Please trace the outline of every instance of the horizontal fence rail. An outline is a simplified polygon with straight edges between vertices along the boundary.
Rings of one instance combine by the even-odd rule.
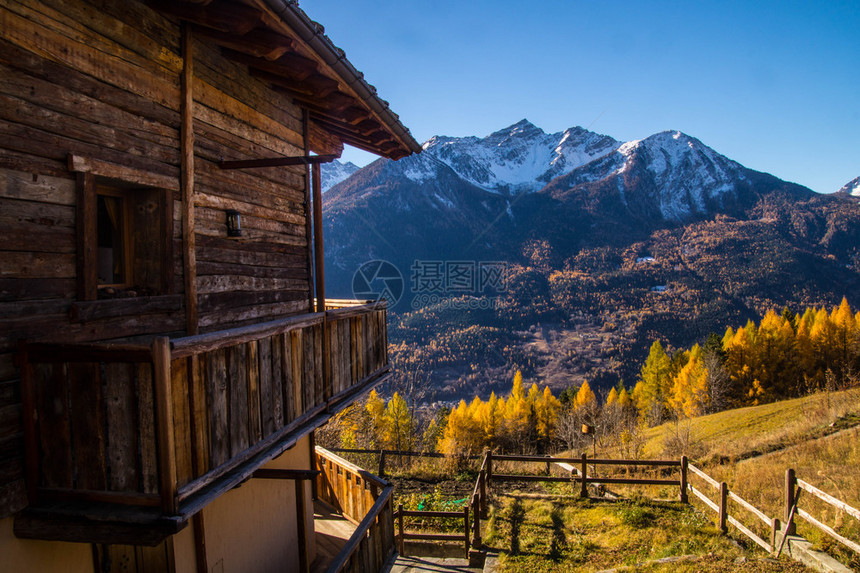
[[[30,501],[83,501],[158,508],[166,515],[177,515],[186,501],[223,477],[233,475],[319,415],[349,401],[353,395],[389,374],[385,302],[348,306],[323,313],[312,313],[192,336],[176,338],[155,337],[150,344],[89,343],[83,344],[25,343],[20,351],[27,485]]]
[[[464,507],[462,511],[435,511],[413,510],[404,510],[401,503],[394,516],[398,524],[398,531],[397,538],[400,554],[405,556],[405,540],[443,541],[464,542],[466,558],[468,558],[470,549],[470,520],[469,507]],[[405,530],[404,517],[419,517],[423,519],[463,519],[462,532],[457,534],[445,533],[410,532]],[[479,516],[475,515],[476,521]]]
[[[585,454],[578,458],[566,457],[532,456],[497,454],[487,452],[486,456],[487,476],[488,483],[495,481],[575,482],[580,483],[580,497],[588,497],[588,485],[624,484],[637,485],[658,485],[679,487],[681,501],[686,501],[687,460],[685,456],[680,460],[626,460],[590,458]],[[597,466],[638,466],[660,468],[678,469],[680,476],[676,479],[650,478],[635,478],[601,477],[594,475]],[[500,461],[535,463],[545,463],[549,469],[550,463],[570,468],[570,477],[562,476],[544,475],[499,474],[493,471],[493,462]],[[589,465],[593,473],[589,474]]]
[[[844,502],[828,494],[805,481],[794,477],[792,472],[787,480],[789,483],[793,481],[795,486],[800,490],[804,491],[828,505],[860,521],[860,511]],[[860,555],[860,544],[840,534],[833,528],[813,516],[804,509],[796,507],[796,515],[800,517],[815,527],[854,552]],[[795,493],[795,507],[797,504],[796,499],[797,495]]]
[[[730,490],[725,482],[719,482],[710,476],[701,469],[692,464],[688,464],[688,470],[695,476],[702,479],[705,484],[717,492],[717,501],[713,500],[705,493],[688,483],[688,489],[709,508],[718,514],[718,526],[723,533],[728,532],[728,524],[733,526],[756,544],[769,553],[775,553],[774,545],[779,527],[779,521],[769,516],[749,502]],[[770,535],[770,541],[765,540],[736,517],[729,513],[728,501],[734,502],[760,520],[769,531]]]

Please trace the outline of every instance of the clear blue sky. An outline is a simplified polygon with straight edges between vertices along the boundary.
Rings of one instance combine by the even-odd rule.
[[[681,130],[744,165],[829,194],[860,174],[860,1],[691,1],[469,0],[305,0],[299,5],[326,28],[326,33],[388,101],[420,143],[435,135],[482,136],[526,118],[549,133],[577,125],[626,141],[666,130]],[[347,150],[343,158],[363,164],[374,157]]]

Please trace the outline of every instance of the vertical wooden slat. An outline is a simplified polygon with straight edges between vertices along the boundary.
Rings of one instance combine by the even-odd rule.
[[[209,425],[210,463],[213,468],[220,465],[229,459],[230,451],[228,404],[228,384],[226,368],[226,352],[222,349],[206,353],[206,366],[207,388],[209,396]]]
[[[186,358],[171,361],[171,387],[173,407],[175,460],[177,482],[180,486],[189,482],[193,477],[192,464],[192,443],[189,396],[188,363]]]
[[[324,324],[313,326],[313,361],[314,365],[313,367],[315,394],[315,405],[324,404],[326,400],[326,390],[324,380],[324,376],[325,372],[324,367],[323,351],[324,337]]]
[[[246,372],[248,388],[248,404],[249,444],[259,442],[262,436],[261,421],[260,374],[259,354],[258,350],[259,348],[258,341],[254,340],[246,343]]]
[[[31,446],[28,438],[28,449],[33,448],[32,461],[28,455],[28,477],[32,471],[33,489],[41,479],[41,485],[48,487],[72,488],[74,472],[73,468],[70,420],[68,408],[69,391],[66,364],[52,364],[26,365],[22,373],[22,378],[29,379],[33,389],[35,403],[33,407],[28,406],[29,398],[22,400],[25,413],[30,412],[34,420],[33,425],[34,439],[37,427],[39,442],[34,442]],[[38,426],[35,421],[36,407],[39,413]],[[22,398],[26,398],[27,386],[22,391]],[[35,501],[35,488],[31,493]]]
[[[21,376],[22,412],[22,421],[24,433],[25,453],[25,480],[28,498],[30,503],[35,503],[37,499],[36,493],[39,474],[39,458],[40,458],[38,429],[36,421],[36,409],[37,405],[36,390],[36,381],[34,377],[34,369],[26,352],[22,349],[19,355]]]
[[[332,395],[333,384],[332,381],[332,340],[331,325],[325,319],[322,325],[322,335],[321,356],[323,369],[322,374],[324,401],[328,402]]]
[[[350,361],[350,368],[352,376],[352,381],[354,382],[360,379],[359,375],[358,344],[359,335],[357,323],[357,319],[354,317],[349,317],[350,341],[349,349]]]
[[[247,371],[245,363],[247,353],[245,345],[238,345],[227,348],[227,365],[229,396],[229,417],[230,453],[233,457],[248,447],[249,443],[248,389],[247,378]]]
[[[271,377],[270,385],[271,387],[271,404],[272,432],[279,430],[284,426],[284,399],[283,395],[284,385],[283,352],[283,345],[282,341],[283,335],[276,335],[270,339],[270,347],[271,355],[270,359]]]
[[[106,363],[105,368],[105,392],[107,423],[107,455],[109,479],[109,488],[114,491],[137,491],[140,480],[140,474],[137,462],[137,445],[136,403],[134,381],[135,365],[130,363]]]
[[[275,428],[274,418],[273,395],[273,386],[271,338],[267,337],[258,341],[259,369],[259,386],[260,420],[262,435],[267,436],[274,432]]]
[[[305,411],[309,410],[315,406],[315,396],[314,379],[315,375],[314,368],[314,344],[313,337],[314,333],[312,327],[302,329],[302,382],[303,404]]]
[[[157,433],[159,465],[159,484],[163,509],[167,514],[172,515],[176,513],[176,462],[173,435],[173,412],[172,395],[170,386],[171,378],[171,371],[169,339],[165,337],[157,337],[152,344],[154,381],[157,412]]]
[[[340,362],[340,392],[346,389],[351,385],[352,377],[350,351],[350,331],[349,320],[341,319],[339,326],[340,346],[339,356]]]
[[[140,442],[140,462],[142,487],[143,493],[157,493],[159,488],[158,457],[156,422],[156,408],[153,383],[153,366],[149,363],[137,364],[138,419],[139,429],[138,434]]]
[[[282,392],[284,425],[289,424],[295,417],[294,371],[293,365],[292,342],[292,334],[288,332],[280,335],[281,361],[283,387]]]
[[[68,365],[70,402],[69,410],[75,473],[75,487],[81,489],[102,490],[106,488],[106,472],[104,424],[105,415],[100,368],[99,363],[73,363]]]
[[[97,250],[97,204],[95,184],[95,176],[90,173],[77,173],[77,182],[76,212],[77,284],[77,300],[97,300],[97,263],[96,258]]]
[[[189,384],[191,391],[189,397],[191,432],[193,447],[192,469],[195,477],[202,475],[210,469],[209,462],[209,419],[207,399],[205,356],[201,355],[195,355],[188,358],[189,368]]]
[[[184,22],[182,29],[182,49],[183,65],[181,85],[182,98],[181,107],[181,170],[182,204],[183,264],[185,294],[186,328],[189,335],[197,334],[199,326],[198,312],[195,227],[194,188],[195,173],[194,152],[195,145],[193,120],[194,112],[193,81],[193,40],[191,26]]]

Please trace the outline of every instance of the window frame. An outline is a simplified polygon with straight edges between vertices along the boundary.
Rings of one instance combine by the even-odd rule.
[[[99,301],[99,291],[108,288],[128,288],[134,284],[133,267],[134,245],[130,212],[132,207],[129,195],[139,190],[158,194],[158,213],[156,217],[159,228],[159,284],[157,296],[174,294],[173,227],[174,193],[171,189],[106,177],[100,177],[91,172],[77,172],[77,206],[76,210],[77,258],[77,301]],[[123,227],[125,266],[125,284],[99,284],[97,271],[98,257],[98,195],[122,197],[123,201]],[[140,298],[142,295],[125,299]]]

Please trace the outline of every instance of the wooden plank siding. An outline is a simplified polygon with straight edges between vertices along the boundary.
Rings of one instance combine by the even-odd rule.
[[[22,339],[73,343],[142,336],[180,335],[187,330],[184,299],[181,115],[183,59],[181,22],[138,1],[107,3],[94,0],[0,0],[0,223],[6,231],[0,246],[0,469],[0,518],[25,507],[20,372],[12,359]],[[304,167],[226,171],[216,165],[221,160],[304,154],[302,110],[270,84],[249,74],[247,66],[225,59],[220,48],[201,35],[192,39],[192,94],[194,235],[200,332],[206,332],[309,312],[309,294]],[[81,487],[151,494],[158,490],[156,437],[139,431],[154,424],[152,373],[147,363],[40,364],[35,373],[44,384],[38,406],[57,415],[41,425],[57,447],[45,452],[43,486],[57,488]],[[196,453],[176,468],[183,480],[190,480],[288,423],[317,403],[324,384],[316,379],[313,395],[301,394],[306,387],[295,375],[322,362],[306,362],[307,349],[291,334],[172,362],[173,404],[185,413],[175,415],[177,451]],[[172,212],[163,217],[172,228],[172,259],[161,263],[169,283],[163,290],[174,298],[130,306],[129,300],[79,301],[78,173],[82,170],[101,178],[119,177],[134,185],[161,181],[172,196]],[[77,399],[122,404],[124,410],[106,409],[90,419],[78,418]],[[237,209],[242,215],[243,238],[226,239],[225,209]],[[88,439],[103,447],[106,459],[81,459]],[[307,337],[317,351],[322,344],[320,329]],[[249,381],[280,379],[277,385],[244,386]],[[63,433],[71,425],[82,424],[78,434]],[[228,433],[233,417],[243,422]],[[66,393],[62,403],[52,392]],[[248,355],[258,370],[246,366]],[[68,470],[78,477],[68,484]]]

